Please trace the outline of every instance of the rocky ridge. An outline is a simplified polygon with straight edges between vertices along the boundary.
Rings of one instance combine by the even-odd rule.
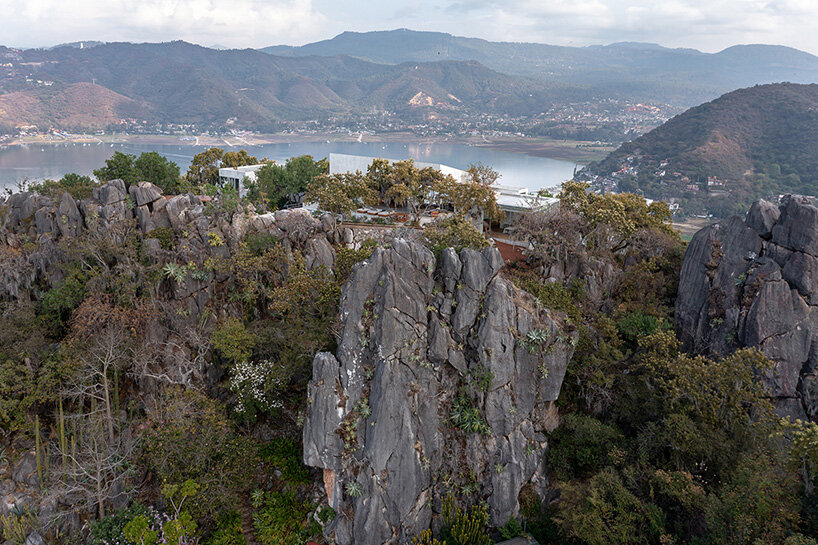
[[[675,315],[676,323],[684,349],[710,355],[724,355],[742,347],[757,347],[775,363],[775,371],[763,379],[781,412],[796,417],[818,420],[818,201],[812,197],[786,196],[779,207],[762,199],[754,203],[744,219],[735,216],[700,230],[689,244],[682,267]]]
[[[171,259],[185,263],[190,260],[202,261],[207,257],[230,257],[248,233],[269,233],[281,241],[287,251],[302,250],[308,267],[324,266],[332,270],[336,253],[331,245],[353,237],[338,227],[333,216],[328,214],[318,220],[302,209],[278,211],[274,213],[257,214],[252,205],[229,212],[215,212],[210,207],[212,199],[191,194],[165,196],[157,186],[147,182],[127,185],[121,180],[113,180],[94,189],[91,198],[76,200],[67,191],[59,197],[46,196],[33,192],[17,193],[0,202],[0,245],[4,250],[5,263],[0,272],[0,298],[14,299],[34,287],[53,286],[62,279],[58,268],[53,266],[61,261],[63,249],[60,244],[86,235],[121,243],[134,229],[145,235],[143,250],[152,262],[166,262]],[[188,278],[173,296],[181,296],[186,292],[198,292],[217,280],[212,274],[208,280],[198,281]],[[174,252],[163,249],[156,230],[169,230],[168,235],[179,241]]]
[[[408,543],[412,535],[431,526],[439,528],[442,499],[449,494],[487,502],[492,523],[500,525],[519,512],[519,492],[526,486],[543,496],[547,483],[542,450],[548,447],[545,432],[557,426],[556,399],[578,335],[562,316],[538,305],[535,299],[499,275],[503,262],[497,249],[444,251],[438,259],[421,244],[396,239],[390,246],[377,249],[370,259],[357,265],[343,289],[341,308],[342,326],[337,354],[319,353],[314,359],[303,438],[305,464],[322,469],[329,504],[340,514],[325,532],[338,545],[357,544]]]

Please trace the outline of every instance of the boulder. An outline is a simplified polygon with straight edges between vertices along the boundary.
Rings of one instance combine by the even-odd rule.
[[[159,200],[162,196],[162,190],[150,182],[144,182],[144,181],[137,184],[132,184],[129,189],[129,194],[137,206],[144,206]]]
[[[439,520],[442,500],[447,492],[444,475],[452,486],[469,484],[488,505],[492,520],[504,521],[519,513],[518,496],[524,485],[542,493],[547,483],[543,452],[547,445],[545,433],[578,334],[562,315],[541,307],[532,297],[498,275],[503,262],[497,249],[444,251],[439,264],[423,245],[396,237],[389,248],[379,247],[367,261],[356,267],[342,290],[340,342],[336,354],[320,353],[314,358],[303,437],[305,464],[322,469],[328,502],[338,512],[348,513],[325,528],[326,536],[339,544],[409,543],[410,537]],[[475,411],[477,428],[469,431],[452,426],[452,415]],[[524,349],[525,336],[534,330],[543,341],[535,350]],[[440,309],[457,301],[455,314],[448,317]],[[462,305],[469,309],[457,314]]]
[[[93,197],[105,206],[115,204],[126,200],[127,194],[124,182],[120,179],[116,179],[108,182],[93,190]]]
[[[25,541],[25,545],[46,545],[45,541],[39,533],[35,532],[29,534]]]
[[[35,452],[26,452],[12,465],[12,480],[16,483],[31,486],[37,486],[36,461]]]
[[[328,271],[333,271],[335,264],[335,251],[324,236],[317,236],[312,238],[306,243],[304,252],[305,258],[305,263],[308,269],[317,268],[323,266]]]
[[[778,207],[767,201],[762,199],[752,204],[750,209],[747,214],[745,221],[748,227],[754,230],[760,236],[765,239],[770,239],[772,228],[778,221],[780,217],[780,211]]]
[[[68,192],[63,192],[57,211],[57,223],[61,232],[63,237],[76,237],[81,231],[83,223],[83,219],[81,214],[74,199]]]

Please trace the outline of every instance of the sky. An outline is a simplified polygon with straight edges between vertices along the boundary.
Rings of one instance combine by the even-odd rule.
[[[818,0],[0,0],[0,13],[4,13],[4,24],[0,26],[0,44],[15,47],[42,47],[81,40],[152,42],[180,39],[207,46],[242,48],[283,44],[298,45],[330,38],[344,31],[364,31],[403,28],[436,31],[497,41],[522,41],[579,46],[627,41],[651,42],[670,47],[688,47],[713,52],[739,43],[762,43],[788,45],[818,55]]]

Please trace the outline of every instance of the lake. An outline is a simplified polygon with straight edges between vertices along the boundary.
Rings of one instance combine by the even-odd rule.
[[[282,162],[292,156],[308,154],[316,158],[326,157],[330,152],[382,157],[397,160],[411,157],[419,161],[439,163],[462,169],[478,162],[491,166],[502,175],[499,184],[526,187],[532,190],[558,185],[572,177],[575,166],[573,162],[498,151],[458,144],[437,143],[433,144],[364,142],[306,143],[292,143],[270,144],[243,147],[252,155]],[[183,174],[186,171],[194,154],[204,150],[206,146],[115,144],[69,144],[65,145],[45,145],[13,146],[0,149],[0,188],[13,187],[21,180],[60,179],[64,174],[74,172],[88,176],[116,151],[137,155],[147,151],[156,151],[178,164]],[[233,147],[225,149],[235,150],[243,148]]]

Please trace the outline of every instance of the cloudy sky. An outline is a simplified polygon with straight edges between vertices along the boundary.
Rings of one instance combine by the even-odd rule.
[[[298,45],[331,37],[345,30],[361,31],[406,28],[439,31],[494,40],[527,41],[567,45],[583,45],[630,41],[653,42],[672,47],[691,47],[713,52],[738,43],[767,43],[789,45],[818,55],[818,0],[151,0],[0,0],[0,13],[4,13],[4,23],[0,28],[0,44],[18,47],[38,47],[79,40],[124,41],[164,41],[182,39],[196,43],[240,48],[284,44]]]

